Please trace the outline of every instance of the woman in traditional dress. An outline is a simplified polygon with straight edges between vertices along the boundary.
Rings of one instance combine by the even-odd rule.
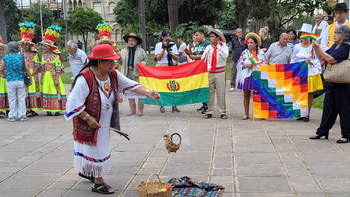
[[[44,46],[44,53],[42,57],[42,75],[41,73],[42,81],[43,105],[43,111],[47,112],[47,116],[53,116],[52,112],[56,116],[60,115],[60,112],[65,112],[66,104],[67,100],[64,86],[61,79],[60,74],[63,74],[62,54],[61,53],[54,44],[57,40],[59,36],[59,32],[61,31],[61,27],[53,25],[47,29],[44,38],[45,39],[41,42]]]
[[[77,76],[73,84],[73,88],[68,100],[65,116],[67,120],[73,119],[74,155],[74,168],[78,171],[80,176],[93,182],[92,191],[105,194],[115,193],[113,189],[105,183],[103,177],[110,170],[110,130],[101,126],[105,126],[120,130],[119,108],[118,101],[118,93],[119,89],[125,90],[126,97],[133,94],[142,97],[146,96],[158,102],[160,96],[155,90],[150,91],[140,84],[129,79],[114,69],[114,60],[120,58],[114,51],[111,45],[103,44],[94,47],[92,55],[88,56],[89,62]]]
[[[313,102],[313,92],[324,89],[322,80],[320,75],[322,71],[321,65],[319,60],[316,55],[312,46],[312,41],[310,37],[308,36],[310,32],[311,34],[312,29],[311,27],[309,32],[305,32],[302,36],[303,37],[300,44],[295,45],[291,59],[291,63],[293,63],[305,61],[308,65],[308,107],[309,115],[305,117],[298,118],[297,120],[302,120],[305,122],[309,122],[309,117]]]
[[[39,57],[39,53],[38,53],[32,40],[34,36],[34,30],[35,24],[31,22],[25,22],[23,23],[19,23],[20,28],[21,32],[21,36],[22,40],[18,42],[21,44],[22,49],[21,53],[25,58],[26,63],[29,67],[32,74],[32,80],[33,82],[31,86],[27,87],[27,91],[28,95],[26,99],[26,106],[27,110],[26,117],[30,117],[39,115],[33,110],[42,110],[42,104],[41,85],[38,74],[41,69],[41,61]]]
[[[0,118],[5,118],[6,116],[6,112],[9,108],[8,102],[7,91],[6,76],[6,72],[2,72],[4,73],[0,73]],[[0,67],[4,65],[3,57],[7,50],[8,49],[7,45],[3,44],[4,43],[0,35]]]
[[[244,98],[243,102],[244,104],[245,114],[242,119],[243,120],[249,119],[249,106],[251,94],[251,92],[253,89],[253,78],[252,74],[254,70],[260,70],[259,65],[260,64],[266,64],[264,56],[264,52],[258,48],[261,44],[261,42],[260,37],[256,34],[251,32],[247,34],[245,38],[245,42],[247,45],[247,49],[244,50],[241,55],[237,63],[237,88],[243,90],[244,94]],[[250,60],[252,53],[255,53],[259,60],[253,66]]]

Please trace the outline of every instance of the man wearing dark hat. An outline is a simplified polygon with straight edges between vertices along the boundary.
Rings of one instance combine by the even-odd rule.
[[[120,58],[118,63],[121,65],[121,71],[124,75],[130,79],[135,81],[139,81],[139,76],[138,69],[136,64],[139,63],[146,65],[148,64],[148,59],[146,53],[142,48],[138,46],[142,43],[142,39],[134,34],[135,33],[130,33],[130,35],[127,35],[123,37],[124,41],[128,43],[128,47],[124,48],[120,53]],[[129,98],[130,111],[126,114],[128,116],[136,114],[136,103],[134,98]],[[141,99],[138,99],[138,111],[137,115],[142,117],[143,113],[144,104],[141,103]]]
[[[335,10],[335,14],[336,22],[330,25],[322,32],[321,36],[322,38],[320,46],[325,51],[329,49],[334,43],[334,31],[335,27],[343,25],[350,27],[350,22],[346,19],[348,12],[348,7],[346,3],[337,3],[334,9]]]

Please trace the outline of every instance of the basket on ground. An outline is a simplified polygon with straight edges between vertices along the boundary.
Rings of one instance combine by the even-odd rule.
[[[162,183],[158,175],[159,174],[151,174],[148,178],[146,183],[141,183],[143,184],[138,185],[137,189],[138,195],[140,197],[171,197],[171,195],[172,189],[171,189],[164,191],[159,191],[172,185],[168,184],[169,183]],[[158,179],[158,182],[149,182],[149,179],[154,175],[156,175]]]
[[[181,144],[181,138],[180,134],[176,133],[174,133],[170,135],[164,135],[165,145],[165,146],[168,151],[168,153],[173,152],[177,153],[176,152],[179,148]],[[178,135],[180,140],[178,144],[174,143],[173,141],[173,137],[174,135]]]

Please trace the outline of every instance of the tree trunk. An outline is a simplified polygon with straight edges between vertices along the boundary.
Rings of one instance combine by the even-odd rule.
[[[178,22],[178,11],[177,0],[168,0],[168,12],[169,18],[170,30],[173,34],[174,32],[174,31],[177,27],[179,23]]]
[[[257,19],[256,22],[256,32],[259,32],[260,29],[266,26],[268,26],[267,21],[266,23],[264,19]]]
[[[244,36],[246,34],[247,22],[247,16],[243,15],[240,15],[238,19],[238,24],[240,29],[241,28]]]
[[[140,0],[138,1],[139,11],[139,28],[140,36],[142,39],[142,47],[145,51],[146,49],[146,43],[147,41],[146,32],[145,11],[145,0]]]
[[[1,36],[3,41],[5,42],[3,43],[7,43],[7,36],[6,25],[6,21],[4,13],[5,9],[4,11],[4,6],[3,1],[0,1],[0,28],[1,26],[0,31],[0,36]]]
[[[243,36],[244,35],[246,34],[247,22],[247,16],[249,15],[250,11],[249,4],[248,0],[235,0],[234,3],[236,7],[236,17],[238,20],[238,24],[240,29],[241,28],[243,32]]]

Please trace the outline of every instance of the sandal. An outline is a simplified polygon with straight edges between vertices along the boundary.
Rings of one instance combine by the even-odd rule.
[[[303,119],[304,122],[309,122],[309,116],[305,117]]]
[[[227,115],[225,114],[221,114],[221,119],[227,119]]]
[[[92,187],[92,191],[95,192],[103,194],[112,194],[116,191],[112,190],[114,191],[110,191],[111,187],[104,182],[100,184],[96,184],[96,182]]]
[[[51,112],[47,112],[47,116],[52,116],[52,113]]]
[[[78,175],[83,178],[90,180],[92,182],[94,182],[94,177],[90,176],[86,176],[80,172],[79,171]]]
[[[250,116],[244,115],[242,119],[242,120],[246,120],[250,118],[248,117]]]
[[[207,114],[202,118],[207,119],[212,118],[212,114]]]

